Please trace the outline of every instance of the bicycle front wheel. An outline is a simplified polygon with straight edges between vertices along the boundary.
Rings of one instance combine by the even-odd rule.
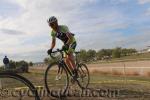
[[[80,88],[85,89],[88,87],[90,79],[89,71],[86,65],[82,63],[80,63],[80,65],[79,63],[77,67],[78,77],[77,82],[80,87]]]
[[[1,98],[0,99],[11,100],[17,100],[18,97],[18,100],[40,100],[40,98],[38,94],[37,90],[31,82],[22,76],[19,75],[14,73],[8,72],[3,72],[1,73],[0,74],[0,82],[1,88],[0,86],[1,92],[2,93],[1,95],[4,93],[2,92],[6,92],[6,94],[4,94],[4,97],[2,95]],[[18,85],[22,85],[26,86],[28,90],[23,93],[21,91],[24,91],[19,89],[19,90],[17,88]],[[19,94],[18,96],[16,91],[18,91],[19,91]],[[30,92],[32,93],[30,96]]]
[[[63,65],[56,62],[51,64],[50,64],[46,70],[45,75],[45,86],[48,93],[49,94],[52,96],[56,97],[60,96],[59,97],[65,94],[67,90],[69,83],[69,79],[68,74],[66,70],[63,66]],[[56,92],[55,93],[55,94],[52,93]]]

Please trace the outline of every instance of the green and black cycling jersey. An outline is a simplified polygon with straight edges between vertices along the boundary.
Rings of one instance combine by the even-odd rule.
[[[69,53],[74,52],[77,44],[76,45],[76,41],[74,37],[74,34],[70,33],[70,32],[67,26],[63,25],[59,25],[58,28],[59,26],[59,30],[60,31],[56,32],[53,30],[52,29],[51,35],[53,38],[57,38],[56,37],[61,40],[65,45],[69,39],[67,36],[67,33],[69,33],[73,35],[71,39],[71,42],[70,42],[68,50],[65,52]]]
[[[67,26],[63,25],[59,25],[58,28],[59,29],[58,32],[56,32],[53,30],[52,29],[51,35],[53,38],[57,38],[56,37],[61,40],[65,45],[69,39],[66,34],[66,33],[70,33],[70,32]],[[74,37],[74,35],[71,39],[71,43],[75,42],[76,41]],[[73,35],[72,32],[71,34]]]

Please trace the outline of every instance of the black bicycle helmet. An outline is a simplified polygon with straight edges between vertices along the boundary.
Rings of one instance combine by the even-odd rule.
[[[47,21],[48,23],[52,23],[57,21],[57,18],[55,16],[51,16]]]

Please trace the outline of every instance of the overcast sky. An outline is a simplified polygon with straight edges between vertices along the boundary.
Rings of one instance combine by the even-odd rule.
[[[51,16],[57,16],[59,24],[66,25],[68,26],[70,31],[75,34],[77,41],[78,46],[77,47],[78,50],[83,49],[93,49],[98,50],[104,48],[113,48],[117,46],[120,46],[128,48],[134,48],[139,49],[146,48],[146,46],[150,45],[150,0],[0,0],[0,56],[1,60],[0,64],[2,64],[2,58],[6,55],[11,59],[16,60],[20,60],[24,59],[24,60],[36,62],[43,61],[44,58],[47,57],[47,53],[46,53],[50,46],[51,38],[50,34],[51,30],[47,23],[47,19]],[[58,39],[56,48],[60,48],[62,44]]]

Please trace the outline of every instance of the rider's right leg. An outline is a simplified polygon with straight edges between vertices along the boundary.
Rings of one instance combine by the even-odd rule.
[[[74,68],[71,63],[67,55],[66,54],[65,62],[71,72],[72,72]]]
[[[79,77],[78,76],[78,75],[75,62],[73,54],[68,54],[70,55],[67,55],[65,62],[67,65],[67,67],[68,65],[70,69],[73,74],[73,76]]]

